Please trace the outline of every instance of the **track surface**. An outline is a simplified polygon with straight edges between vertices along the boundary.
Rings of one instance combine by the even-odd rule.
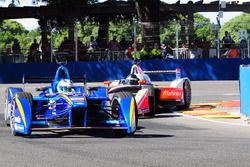
[[[140,128],[133,137],[117,138],[110,131],[94,131],[70,132],[62,132],[58,133],[52,132],[36,132],[29,138],[11,136],[9,128],[4,125],[3,120],[4,98],[4,91],[9,85],[0,85],[0,104],[1,108],[0,117],[0,167],[34,167],[38,166],[47,167],[69,167],[67,166],[76,167],[93,167],[91,166],[100,167],[117,167],[146,166],[150,167],[155,166],[174,167],[221,166],[233,166],[248,167],[250,162],[250,126],[245,124],[239,125],[231,124],[230,119],[226,122],[218,120],[212,121],[184,115],[177,113],[164,113],[158,114],[155,118],[139,119]],[[215,82],[192,82],[193,99],[192,103],[213,102],[227,100],[235,100],[239,99],[239,91],[238,82],[232,81],[217,81]],[[27,89],[29,92],[40,85],[28,85]]]

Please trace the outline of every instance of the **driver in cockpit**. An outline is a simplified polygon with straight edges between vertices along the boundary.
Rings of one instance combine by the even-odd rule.
[[[138,82],[139,80],[135,74],[129,74],[126,79],[126,83],[129,85],[138,85]]]
[[[57,86],[57,89],[58,93],[70,93],[74,92],[73,85],[72,81],[68,79],[64,79],[60,80]]]

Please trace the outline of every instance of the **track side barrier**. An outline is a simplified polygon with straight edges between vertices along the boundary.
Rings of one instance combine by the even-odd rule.
[[[239,80],[239,68],[241,64],[250,64],[250,59],[181,59],[177,60],[169,59],[155,59],[153,60],[142,60],[140,66],[145,71],[174,70],[180,67],[181,71],[181,76],[190,78],[191,81],[198,80]],[[121,60],[119,61],[108,61],[70,62],[66,65],[70,72],[70,76],[82,76],[83,74],[87,74],[87,82],[102,82],[106,80],[116,80],[126,78],[130,71],[130,69],[133,63],[132,60]],[[57,69],[58,65],[54,63],[17,63],[15,64],[0,64],[0,83],[22,83],[23,75],[28,76],[40,77],[53,76],[55,75],[54,72]],[[175,79],[176,75],[157,74],[159,75],[151,75],[150,77],[152,81],[169,81]]]
[[[240,68],[240,96],[241,108],[240,106],[241,114],[242,114],[246,116],[250,117],[250,65],[241,65]]]

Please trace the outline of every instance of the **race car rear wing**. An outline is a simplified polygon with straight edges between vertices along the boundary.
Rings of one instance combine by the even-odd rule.
[[[52,83],[55,78],[54,76],[43,77],[31,76],[27,76],[23,75],[22,82],[23,86],[22,86],[24,91],[25,89],[25,83]],[[86,75],[82,76],[69,77],[71,78],[69,79],[73,81],[71,82],[78,83],[83,83],[84,88],[86,91],[87,83],[86,85],[87,81],[86,83],[87,78],[86,80]]]
[[[23,85],[25,83],[50,83],[54,80],[54,76],[43,77],[31,76],[27,76],[23,75],[23,79],[22,81]],[[70,81],[71,80],[74,82],[82,83],[86,84],[86,75],[82,76],[80,76],[70,77]]]
[[[24,84],[25,83],[49,83],[53,81],[54,77],[50,76],[52,77],[43,77],[31,76],[27,76],[23,75],[22,83]]]
[[[175,74],[176,75],[176,79],[182,78],[181,77],[181,70],[182,69],[178,68],[175,70],[163,70],[149,71],[142,71],[146,74]]]

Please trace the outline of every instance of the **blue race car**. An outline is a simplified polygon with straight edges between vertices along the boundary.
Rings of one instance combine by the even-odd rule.
[[[34,97],[30,92],[25,92],[24,88],[10,87],[6,90],[5,109],[4,114],[5,121],[7,125],[10,125],[11,131],[14,136],[19,135],[31,135],[32,131],[38,131],[82,129],[110,129],[114,131],[114,133],[121,135],[130,135],[135,133],[138,120],[137,108],[135,100],[132,94],[128,92],[122,92],[116,93],[111,97],[107,95],[107,88],[103,87],[95,87],[87,88],[86,83],[86,77],[81,77],[71,78],[67,69],[64,65],[60,65],[52,82],[51,86],[48,86],[37,88],[39,95]],[[83,82],[83,86],[74,86],[72,80],[81,78]]]

